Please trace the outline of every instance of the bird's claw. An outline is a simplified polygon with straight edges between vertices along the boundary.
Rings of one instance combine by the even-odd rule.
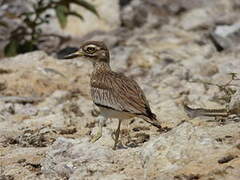
[[[102,137],[102,134],[100,133],[98,133],[92,137],[90,141],[92,143],[94,143]]]
[[[111,134],[111,138],[115,141],[116,137],[116,132],[114,130]]]

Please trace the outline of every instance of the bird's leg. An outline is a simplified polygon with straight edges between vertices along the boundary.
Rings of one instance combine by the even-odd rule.
[[[95,142],[101,138],[102,136],[102,130],[104,123],[106,119],[106,118],[102,116],[98,116],[97,120],[98,118],[98,124],[99,128],[98,131],[93,137],[90,142],[94,143]]]
[[[113,149],[115,150],[116,149],[119,137],[121,124],[121,119],[119,119],[118,124],[118,126],[116,130],[115,135],[114,142],[115,140],[114,145]]]

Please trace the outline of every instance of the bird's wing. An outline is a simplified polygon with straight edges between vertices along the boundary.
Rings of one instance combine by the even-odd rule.
[[[94,103],[98,105],[113,109],[119,111],[123,111],[131,113],[137,115],[142,115],[150,118],[151,119],[156,117],[151,111],[147,100],[142,90],[135,81],[121,74],[113,72],[106,72],[98,75],[97,80],[91,79],[91,93]]]

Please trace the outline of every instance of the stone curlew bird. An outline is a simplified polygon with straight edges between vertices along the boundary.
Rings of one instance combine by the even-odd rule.
[[[82,56],[85,59],[90,60],[93,64],[94,69],[92,73],[90,82],[92,99],[95,105],[99,107],[101,113],[101,117],[99,121],[99,130],[97,134],[93,137],[92,142],[97,141],[102,135],[102,129],[104,121],[108,118],[114,118],[118,119],[118,126],[115,132],[115,141],[113,149],[116,149],[118,142],[121,124],[122,120],[131,118],[135,117],[139,117],[156,127],[161,128],[161,124],[157,121],[156,116],[151,110],[148,102],[142,90],[137,83],[133,80],[120,73],[117,73],[111,70],[110,63],[110,58],[109,51],[107,47],[103,42],[97,41],[88,41],[81,45],[79,49],[74,52],[67,55],[62,58],[66,59],[70,59]]]

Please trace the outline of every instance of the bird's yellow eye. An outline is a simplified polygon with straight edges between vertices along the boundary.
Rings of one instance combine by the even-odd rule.
[[[94,47],[87,47],[86,49],[88,53],[92,53],[96,51],[96,48]]]

